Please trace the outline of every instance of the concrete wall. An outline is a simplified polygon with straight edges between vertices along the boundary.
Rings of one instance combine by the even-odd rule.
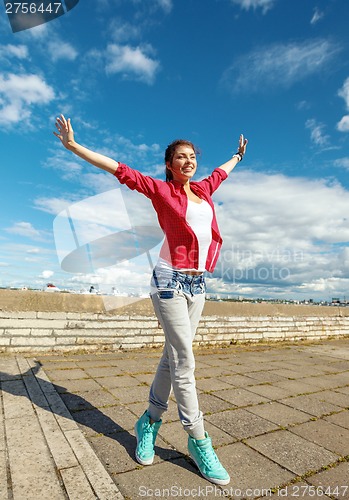
[[[93,350],[150,347],[157,347],[163,344],[164,338],[155,316],[150,314],[124,313],[107,314],[99,313],[50,311],[50,312],[0,310],[0,352],[27,352]],[[293,341],[303,339],[321,339],[331,337],[349,336],[349,308],[299,307],[269,309],[269,314],[264,313],[268,310],[257,304],[245,308],[240,306],[229,315],[214,314],[209,310],[204,314],[196,335],[195,344],[199,345],[218,344],[228,344],[268,341]]]

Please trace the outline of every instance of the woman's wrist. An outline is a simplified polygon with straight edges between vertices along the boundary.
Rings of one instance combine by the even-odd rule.
[[[237,158],[239,162],[241,162],[243,158],[243,154],[239,152],[237,152],[233,154],[232,158]]]
[[[69,140],[68,142],[67,140],[66,147],[65,145],[66,149],[67,149],[71,151],[74,151],[76,148],[77,142],[76,144],[75,140]]]

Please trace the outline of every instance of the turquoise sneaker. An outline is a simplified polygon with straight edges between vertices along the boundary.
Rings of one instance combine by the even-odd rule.
[[[155,442],[162,420],[150,424],[150,417],[147,411],[145,411],[141,418],[137,422],[134,427],[136,435],[137,441],[137,446],[135,454],[137,461],[142,465],[151,465],[153,462],[155,454],[154,449]]]
[[[205,435],[205,439],[197,440],[190,436],[188,439],[188,446],[189,454],[196,464],[203,477],[214,484],[223,485],[227,485],[230,481],[230,476],[221,464],[212,446],[211,440],[206,431]]]

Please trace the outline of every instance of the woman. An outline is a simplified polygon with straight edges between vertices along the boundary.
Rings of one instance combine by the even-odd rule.
[[[159,259],[154,269],[151,284],[151,296],[156,314],[165,334],[165,347],[149,394],[149,406],[134,427],[137,439],[136,460],[143,465],[153,464],[155,440],[162,422],[161,417],[168,407],[168,401],[172,388],[176,398],[180,420],[188,435],[188,450],[202,475],[213,483],[226,486],[230,480],[228,473],[220,463],[213,449],[211,440],[204,428],[203,415],[199,408],[194,375],[195,363],[192,344],[204,305],[206,289],[204,271],[213,272],[222,243],[211,196],[246,153],[247,140],[240,136],[238,150],[227,162],[214,170],[210,176],[199,182],[191,181],[197,169],[196,148],[190,141],[181,140],[175,141],[168,146],[165,153],[166,182],[146,176],[122,163],[90,150],[75,142],[71,121],[62,115],[56,119],[56,135],[67,149],[92,164],[115,175],[120,182],[148,197],[156,210],[159,223],[165,234],[165,240],[160,251]]]

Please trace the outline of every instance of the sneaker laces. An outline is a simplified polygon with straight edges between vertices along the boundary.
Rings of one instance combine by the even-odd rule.
[[[148,423],[146,424],[145,424],[142,430],[143,430],[142,437],[139,443],[139,446],[143,451],[151,453],[153,450],[154,445],[153,442],[153,427]]]
[[[201,458],[205,466],[210,468],[211,469],[217,468],[217,467],[221,468],[222,466],[213,448],[209,449],[198,447]]]

